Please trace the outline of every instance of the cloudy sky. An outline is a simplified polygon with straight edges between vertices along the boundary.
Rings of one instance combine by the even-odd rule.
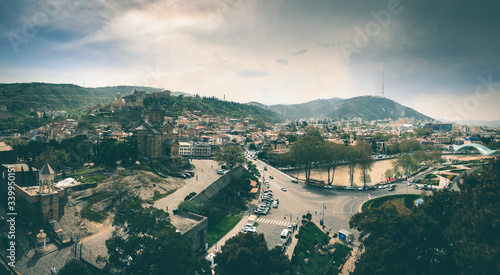
[[[466,120],[500,120],[500,1],[376,0],[357,1],[347,0],[316,1],[288,0],[199,0],[195,1],[167,0],[5,0],[0,2],[0,83],[29,82],[71,83],[88,87],[127,85],[147,86],[217,97],[239,102],[256,101],[267,104],[283,104],[301,103],[320,98],[347,98],[363,95],[382,95],[382,78],[385,77],[385,96],[437,119]]]

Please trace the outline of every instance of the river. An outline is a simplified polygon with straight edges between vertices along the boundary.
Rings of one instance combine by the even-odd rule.
[[[371,172],[370,173],[371,183],[367,183],[370,185],[383,181],[385,171],[392,168],[392,163],[397,159],[389,159],[383,160],[375,161]],[[349,170],[347,165],[343,165],[336,168],[334,178],[333,185],[346,186],[350,186],[349,177]],[[311,179],[320,180],[324,180],[326,184],[328,177],[326,168],[316,168],[311,170]],[[481,157],[480,155],[443,155],[443,158],[446,162],[450,159],[455,159],[466,160],[477,159]],[[361,170],[356,167],[354,177],[354,186],[362,186],[363,184],[361,177]],[[295,170],[287,171],[287,173],[300,179],[305,179],[305,174],[303,169],[299,170]]]

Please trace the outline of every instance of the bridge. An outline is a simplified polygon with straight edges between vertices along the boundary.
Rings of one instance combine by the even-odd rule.
[[[490,156],[498,155],[498,150],[492,150],[482,145],[474,143],[467,143],[469,144],[464,144],[459,146],[455,145],[453,145],[453,149],[456,151],[458,151],[464,148],[473,148],[477,150],[481,155]]]

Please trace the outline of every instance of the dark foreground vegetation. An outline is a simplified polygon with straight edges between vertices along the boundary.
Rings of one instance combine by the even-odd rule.
[[[360,237],[365,248],[365,252],[361,256],[357,262],[354,274],[500,274],[500,163],[498,159],[488,164],[478,173],[464,177],[463,183],[459,183],[460,192],[444,189],[424,198],[424,203],[417,207],[388,201],[375,208],[373,203],[370,208],[353,216],[350,222],[351,228],[355,228],[361,232]]]

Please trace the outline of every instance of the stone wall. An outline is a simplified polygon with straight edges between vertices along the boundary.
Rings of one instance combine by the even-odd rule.
[[[191,219],[197,221],[197,223],[183,234],[185,236],[189,238],[192,242],[193,247],[193,251],[195,255],[206,250],[208,225],[208,218],[206,217],[184,211],[180,211],[176,214],[186,218]],[[197,195],[190,199],[190,201],[194,201],[202,204],[206,203],[209,199],[215,195],[222,189],[228,185],[231,181],[240,177],[242,173],[244,168],[240,166],[228,172],[210,185]]]
[[[203,205],[205,203],[212,197],[218,193],[222,189],[228,185],[232,180],[239,178],[242,174],[244,168],[242,166],[238,166],[224,175],[214,182],[204,190],[189,200],[199,203]]]
[[[203,216],[188,212],[184,211],[180,211],[176,214],[186,218],[191,219],[197,221],[197,223],[182,235],[191,240],[193,248],[193,251],[195,255],[206,250],[207,239],[208,223],[208,218]]]

